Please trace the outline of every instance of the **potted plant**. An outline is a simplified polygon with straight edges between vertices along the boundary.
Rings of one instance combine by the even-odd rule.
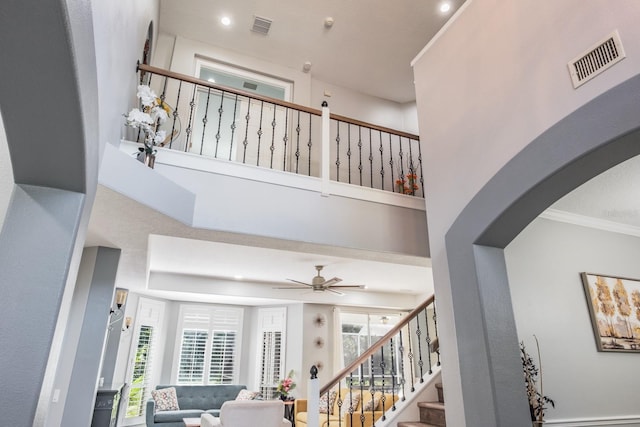
[[[133,108],[126,116],[126,125],[135,128],[140,129],[144,134],[143,147],[140,147],[141,160],[148,166],[153,168],[155,160],[156,150],[156,145],[163,143],[166,138],[166,131],[157,129],[161,124],[165,122],[168,117],[169,109],[168,105],[159,98],[149,86],[145,85],[139,85],[137,89],[137,96],[140,100],[141,108]]]
[[[542,372],[542,368],[538,338],[534,335],[536,343],[538,358],[538,363],[541,365],[539,370],[532,358],[527,352],[523,340],[520,344],[521,358],[524,373],[525,383],[529,406],[531,419],[534,427],[541,426],[544,422],[544,417],[547,404],[555,408],[555,402],[551,399],[543,394]]]

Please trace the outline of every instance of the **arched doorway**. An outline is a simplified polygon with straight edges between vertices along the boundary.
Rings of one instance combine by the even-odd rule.
[[[446,235],[446,241],[454,318],[467,425],[511,427],[524,424],[528,417],[519,356],[518,344],[503,250],[528,224],[555,201],[588,180],[615,165],[640,153],[640,77],[634,77],[591,101],[547,130],[507,163],[476,195],[460,214]]]

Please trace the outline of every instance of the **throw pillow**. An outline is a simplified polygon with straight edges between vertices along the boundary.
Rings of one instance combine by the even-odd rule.
[[[250,391],[245,389],[242,389],[238,394],[235,400],[253,400],[258,396],[259,392]]]
[[[378,406],[379,406],[380,400],[378,397],[375,397],[367,402],[364,407],[364,411],[373,411],[377,410]]]
[[[168,388],[155,390],[151,391],[151,395],[155,402],[155,411],[157,412],[164,411],[179,410],[179,407],[176,392],[176,390],[173,386]]]
[[[360,400],[360,394],[348,394],[345,396],[343,396],[343,400],[342,405],[340,408],[340,417],[342,418],[345,414],[356,413],[357,408]]]
[[[336,391],[331,391],[320,396],[319,403],[319,413],[323,413],[325,414],[329,413],[331,416],[333,413],[333,408],[335,401],[337,393]]]

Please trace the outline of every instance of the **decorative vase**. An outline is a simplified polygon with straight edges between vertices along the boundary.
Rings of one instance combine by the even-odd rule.
[[[533,427],[543,427],[543,426],[545,422],[544,420],[535,420],[537,421],[533,421],[532,424]]]
[[[287,395],[282,394],[281,393],[280,398],[282,401],[287,401],[288,397]]]
[[[144,155],[144,159],[143,163],[150,168],[154,168],[155,163],[156,155],[155,153],[146,153],[145,151]]]

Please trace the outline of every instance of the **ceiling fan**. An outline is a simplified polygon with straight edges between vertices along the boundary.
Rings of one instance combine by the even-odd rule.
[[[316,265],[317,275],[312,279],[311,284],[292,279],[286,279],[292,282],[299,284],[300,286],[277,287],[273,289],[304,289],[311,290],[314,292],[322,292],[327,291],[339,295],[344,295],[344,293],[337,290],[335,288],[343,289],[347,288],[356,289],[364,289],[367,287],[363,285],[335,285],[343,280],[340,278],[336,277],[326,280],[320,274],[324,266],[322,265]]]

